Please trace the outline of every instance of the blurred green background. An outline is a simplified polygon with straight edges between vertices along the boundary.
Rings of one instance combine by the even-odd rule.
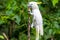
[[[44,23],[44,27],[43,25],[44,29],[44,36],[39,38],[41,39],[39,40],[60,40],[60,0],[0,0],[0,40],[7,40],[3,37],[5,36],[1,33],[5,33],[7,36],[9,40],[27,40],[27,34],[28,20],[28,12],[27,8],[29,8],[27,6],[28,2],[32,1],[41,2],[43,3],[40,5],[38,5],[42,15]],[[31,40],[35,40],[35,28],[31,28],[31,33],[30,31],[31,36]],[[31,18],[32,21],[32,16],[30,16]]]

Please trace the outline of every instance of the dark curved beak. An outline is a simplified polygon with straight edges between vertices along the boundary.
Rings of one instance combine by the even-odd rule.
[[[31,5],[28,5],[28,8],[32,8]]]

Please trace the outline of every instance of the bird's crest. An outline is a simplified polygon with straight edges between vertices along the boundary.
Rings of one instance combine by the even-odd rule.
[[[35,2],[38,4],[42,4],[42,2]],[[32,0],[31,2],[33,2]]]
[[[42,4],[42,2],[35,2],[38,4]]]

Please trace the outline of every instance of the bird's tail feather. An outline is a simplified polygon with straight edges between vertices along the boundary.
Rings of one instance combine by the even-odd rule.
[[[43,26],[40,26],[40,27],[39,31],[41,36],[43,36]]]

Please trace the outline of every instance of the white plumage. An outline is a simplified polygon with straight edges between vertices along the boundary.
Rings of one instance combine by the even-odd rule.
[[[32,28],[34,26],[36,29],[36,40],[39,40],[39,32],[41,36],[42,34],[43,36],[43,21],[41,13],[39,10],[39,8],[36,2],[29,2],[28,5],[28,7],[32,9],[32,11],[30,11],[30,13],[33,17],[33,21],[31,25]]]

